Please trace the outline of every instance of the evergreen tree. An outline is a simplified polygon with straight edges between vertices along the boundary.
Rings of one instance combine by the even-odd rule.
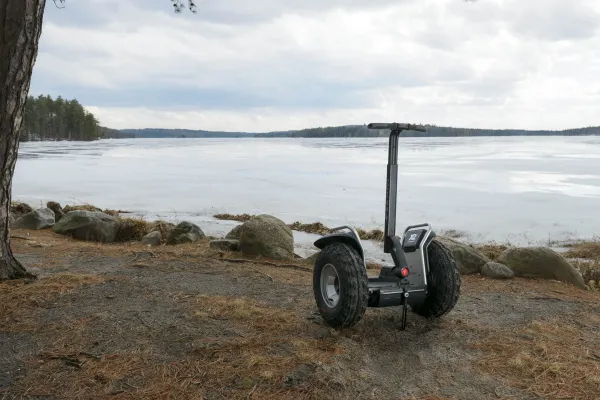
[[[103,137],[97,118],[91,113],[85,110],[76,99],[66,100],[59,96],[55,99],[49,96],[40,95],[36,97],[30,96],[26,99],[22,128],[20,136],[20,141],[37,140],[72,140],[91,141]]]

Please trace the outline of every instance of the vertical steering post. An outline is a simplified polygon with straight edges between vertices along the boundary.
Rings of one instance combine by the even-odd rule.
[[[386,193],[385,226],[384,251],[386,253],[391,253],[394,246],[393,245],[391,237],[396,235],[396,217],[397,195],[398,158],[398,137],[402,130],[401,128],[397,129],[393,129],[390,133],[389,141],[388,160],[387,170]]]

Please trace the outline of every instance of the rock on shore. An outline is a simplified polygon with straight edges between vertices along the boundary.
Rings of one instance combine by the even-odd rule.
[[[480,252],[475,248],[463,242],[444,236],[437,236],[435,239],[447,247],[453,255],[459,267],[461,275],[467,275],[480,273],[485,264],[491,261],[491,260]]]
[[[78,239],[89,241],[93,241],[111,243],[115,241],[119,230],[120,225],[118,219],[102,212],[92,211],[77,210],[69,212],[57,223],[53,226],[52,230],[56,233],[66,235],[70,235]]]
[[[259,255],[273,259],[284,260],[289,260],[294,258],[294,239],[292,230],[281,220],[273,216],[263,214],[255,217],[234,228],[226,237],[228,239],[235,239],[239,240],[239,248],[243,253],[251,255]]]
[[[65,213],[61,206],[58,202],[50,201],[48,201],[46,207],[50,209],[54,212],[55,216],[55,222],[59,222],[65,214]]]
[[[196,225],[190,222],[186,222],[184,221],[175,226],[170,232],[167,238],[167,244],[172,245],[195,242],[202,238],[206,237],[205,236],[204,232]]]
[[[585,284],[582,276],[563,256],[549,248],[541,247],[531,247],[521,248],[513,247],[506,250],[500,255],[498,262],[502,263],[509,267],[518,276],[528,278],[538,278],[553,279],[565,282],[570,283],[580,288],[585,288]]]
[[[488,262],[483,266],[481,273],[484,276],[495,279],[509,279],[514,277],[514,272],[504,264],[493,262]]]
[[[51,209],[47,208],[41,208],[43,209],[34,210],[27,213],[23,215],[17,219],[13,222],[12,228],[17,229],[27,229],[36,230],[43,229],[51,227],[55,224],[55,214]]]

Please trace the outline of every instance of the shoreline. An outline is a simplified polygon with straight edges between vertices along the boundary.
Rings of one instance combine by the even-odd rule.
[[[189,221],[202,224],[201,229],[208,227],[208,235],[214,237],[225,236],[228,231],[239,225],[260,214],[241,213],[237,214],[222,212],[211,213],[179,212],[175,211],[167,212],[153,212],[122,209],[102,208],[89,203],[70,203],[63,206],[64,213],[75,210],[100,211],[119,218],[138,221],[150,224],[155,223],[177,223],[183,221]],[[593,235],[589,237],[571,237],[560,239],[530,240],[525,243],[519,240],[503,239],[478,239],[486,234],[469,232],[461,229],[439,229],[433,228],[437,235],[455,239],[473,246],[493,246],[548,247],[560,252],[581,243],[594,242],[600,241],[600,236]],[[293,231],[299,234],[300,244],[306,239],[312,240],[319,236],[326,234],[334,226],[329,226],[320,221],[306,222],[296,220],[285,224]],[[340,223],[335,225],[352,225],[357,231],[362,241],[371,242],[376,246],[382,247],[384,233],[381,228],[366,228],[356,225],[345,223]],[[18,199],[13,199],[12,204],[25,204],[33,210],[46,207],[41,201],[39,205],[34,206],[29,202]],[[261,213],[275,216],[282,219],[284,218],[275,214]],[[219,225],[220,229],[214,230],[215,225]]]

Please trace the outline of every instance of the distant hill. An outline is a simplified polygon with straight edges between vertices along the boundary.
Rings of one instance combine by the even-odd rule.
[[[211,138],[254,137],[260,138],[287,137],[321,138],[336,137],[389,137],[389,130],[371,130],[365,125],[350,125],[313,128],[299,130],[277,131],[264,133],[211,131],[179,129],[158,129],[154,128],[138,129],[125,129],[120,131],[129,137],[142,138]],[[429,125],[426,133],[410,131],[403,132],[403,136],[448,137],[491,136],[575,136],[600,135],[600,127],[590,127],[562,130],[530,130],[508,129],[483,129],[444,127]]]
[[[99,137],[103,139],[110,139],[114,138],[116,139],[129,138],[133,138],[136,136],[133,134],[127,133],[122,131],[105,127],[101,126],[100,125],[98,129],[99,131]]]
[[[231,132],[209,131],[199,130],[177,129],[166,129],[147,128],[143,129],[124,129],[120,131],[137,138],[216,138],[247,137],[251,137],[255,134],[244,132]]]

